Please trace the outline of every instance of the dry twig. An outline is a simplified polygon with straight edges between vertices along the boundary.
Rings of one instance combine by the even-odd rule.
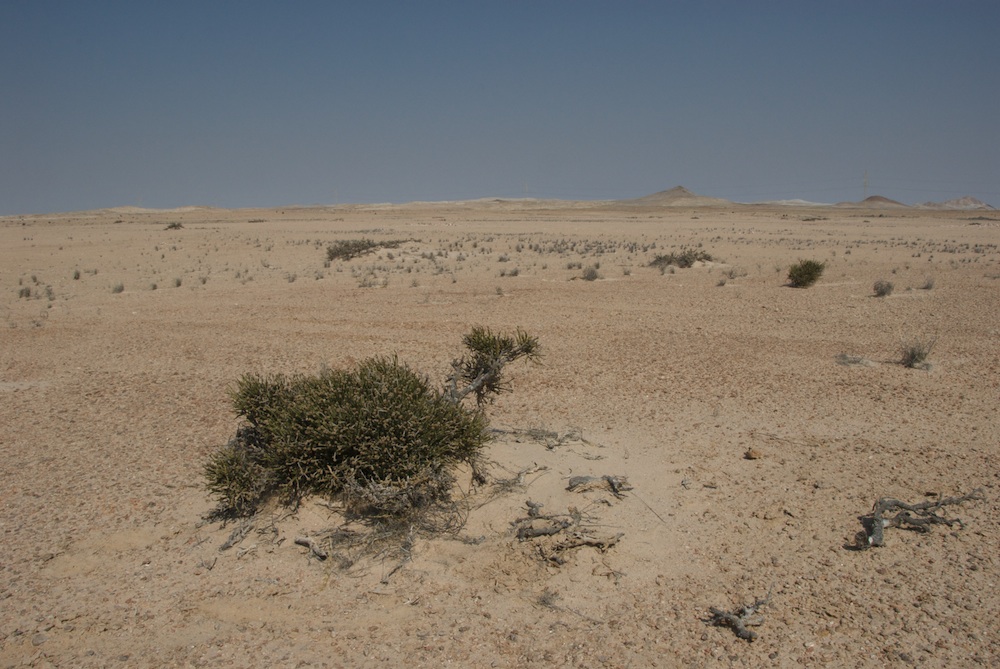
[[[752,605],[744,605],[731,612],[721,610],[714,607],[709,607],[713,617],[706,622],[716,626],[726,626],[731,627],[738,638],[752,642],[759,636],[754,632],[749,630],[747,626],[760,626],[764,621],[763,616],[757,615],[758,611],[770,602],[771,594],[771,589],[765,598],[756,600]]]

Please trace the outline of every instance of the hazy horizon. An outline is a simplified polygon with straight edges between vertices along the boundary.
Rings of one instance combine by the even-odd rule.
[[[1000,55],[994,32],[1000,21],[1000,4],[992,2],[697,3],[693,2],[608,4],[595,2],[503,3],[173,3],[155,6],[121,2],[72,3],[43,1],[0,5],[0,84],[7,95],[0,109],[0,216],[130,206],[169,208],[184,206],[251,207],[529,197],[586,200],[634,198],[682,185],[698,194],[741,202],[794,199],[831,203],[862,200],[866,192],[911,204],[969,196],[1000,205]]]

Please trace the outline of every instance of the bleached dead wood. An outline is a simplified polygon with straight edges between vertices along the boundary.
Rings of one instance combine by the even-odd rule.
[[[893,498],[880,498],[874,505],[871,520],[871,526],[863,541],[859,541],[859,548],[876,547],[884,547],[884,532],[886,528],[895,527],[910,529],[922,532],[929,532],[931,525],[940,524],[963,527],[962,521],[958,518],[946,518],[937,514],[944,506],[960,504],[969,501],[985,499],[981,489],[976,489],[968,495],[944,498],[934,501],[909,504]],[[890,517],[891,512],[899,510],[897,514]]]

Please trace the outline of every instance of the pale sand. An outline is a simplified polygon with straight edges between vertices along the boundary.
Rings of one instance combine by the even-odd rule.
[[[483,201],[463,204],[229,211],[193,208],[163,212],[126,210],[0,219],[1,422],[0,666],[575,666],[588,667],[793,666],[998,666],[1000,662],[1000,525],[997,454],[1000,441],[1000,214],[948,211],[765,207],[686,208]],[[200,472],[208,454],[235,433],[226,388],[244,372],[313,372],[391,353],[434,378],[443,378],[465,332],[474,324],[535,333],[545,349],[544,365],[514,368],[513,390],[488,411],[495,428],[576,431],[585,438],[549,448],[530,439],[500,438],[486,452],[498,477],[537,467],[519,488],[472,511],[462,536],[479,542],[419,537],[410,562],[382,583],[397,561],[369,557],[348,570],[312,559],[292,538],[334,527],[338,517],[317,502],[223,553],[218,550],[233,528],[198,524],[211,507]],[[530,498],[554,514],[575,505],[621,541],[606,552],[580,547],[562,567],[542,565],[531,542],[519,544],[509,528]],[[987,500],[945,509],[966,527],[935,526],[928,535],[890,528],[883,549],[846,551],[878,496],[917,502],[981,488]],[[705,623],[709,609],[748,604],[774,590],[753,644]],[[333,239],[413,239],[399,249],[324,268],[325,248]],[[646,266],[656,253],[696,243],[723,262],[664,274]],[[619,500],[602,491],[566,492],[568,476],[625,475],[635,488]],[[928,372],[897,365],[899,342],[909,337],[937,338]],[[784,288],[788,265],[800,258],[825,260],[827,271],[815,288]],[[569,263],[599,264],[602,280],[586,283]],[[871,296],[877,279],[895,282],[892,296]],[[837,364],[844,353],[867,358],[869,366]]]

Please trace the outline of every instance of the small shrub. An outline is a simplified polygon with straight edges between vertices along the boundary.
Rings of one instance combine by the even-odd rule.
[[[935,285],[935,279],[932,277],[927,277],[921,287],[922,290],[932,290]]]
[[[181,287],[182,283],[182,279],[178,277],[173,280],[173,284],[174,288]]]
[[[179,222],[171,222],[166,226],[165,230],[178,230],[184,228],[183,224]]]
[[[597,268],[594,266],[589,266],[583,270],[582,276],[583,280],[588,281],[593,281],[597,280],[601,278]]]
[[[747,276],[749,272],[745,269],[740,267],[731,267],[723,272],[725,277],[731,280]]]
[[[901,364],[908,368],[928,369],[930,365],[926,362],[936,342],[936,338],[930,339],[917,339],[905,342],[901,346]]]
[[[124,292],[125,288],[123,283],[119,282],[114,285],[111,289],[113,294],[118,294]]]
[[[873,284],[873,291],[876,297],[885,297],[892,294],[894,287],[894,283],[880,279]]]
[[[74,279],[72,280],[79,280],[81,276],[81,273],[79,269],[75,270],[74,270],[72,278]]]
[[[661,273],[665,272],[667,267],[673,266],[684,269],[692,267],[697,262],[709,262],[713,260],[713,256],[707,252],[701,250],[689,249],[681,249],[680,251],[657,255],[649,264],[649,266],[660,269]]]
[[[32,293],[31,287],[23,287],[19,289],[18,296],[20,298],[30,298]]]
[[[374,252],[377,248],[396,248],[408,240],[393,240],[381,242],[377,242],[370,239],[355,239],[351,240],[341,240],[333,243],[327,249],[327,260],[331,261],[336,260],[348,260]]]
[[[788,282],[791,287],[800,288],[806,288],[816,283],[822,275],[825,268],[825,263],[813,260],[803,260],[791,266],[788,272]]]

